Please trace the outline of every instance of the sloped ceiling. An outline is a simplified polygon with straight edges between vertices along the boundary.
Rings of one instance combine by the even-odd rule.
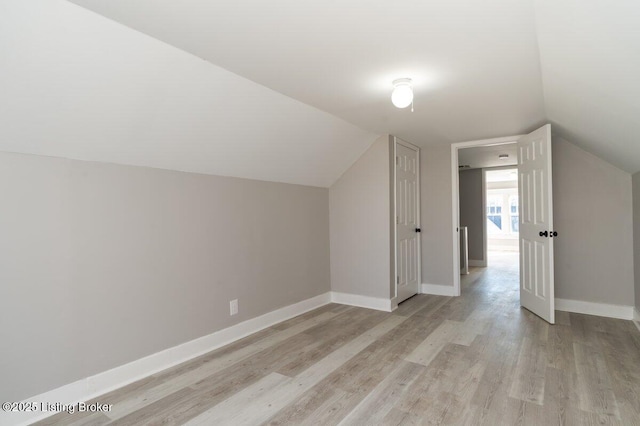
[[[0,150],[239,177],[328,187],[371,145],[377,136],[341,119],[255,83],[187,53],[63,0],[2,0],[0,4]]]
[[[420,145],[443,143],[514,134],[531,129],[544,122],[543,102],[533,3],[527,0],[442,0],[438,1],[344,0],[315,1],[281,0],[274,2],[255,0],[220,1],[188,0],[73,0],[74,2],[266,86],[379,134],[389,133]],[[410,77],[415,80],[415,112],[394,108],[390,101],[392,79]]]
[[[634,0],[607,2],[599,0],[427,0],[391,1],[349,0],[313,2],[282,0],[275,2],[240,0],[232,2],[193,0],[71,0],[115,20],[196,55],[272,89],[319,108],[375,133],[391,133],[421,146],[525,133],[550,120],[556,133],[631,173],[640,170],[640,78],[640,3]],[[399,77],[414,77],[416,94],[415,113],[394,109],[388,101],[392,80]]]
[[[322,186],[329,186],[381,134],[390,133],[421,146],[525,133],[550,120],[555,133],[631,173],[640,170],[640,78],[640,3],[630,0],[615,2],[560,0],[410,0],[402,2],[359,0],[300,1],[114,0],[71,0],[83,8],[63,0],[5,0],[0,3],[0,150],[23,152]],[[392,79],[411,76],[415,83],[415,112],[393,108],[389,100]]]
[[[626,0],[609,2],[597,0],[536,0],[537,22],[546,115],[557,134],[630,173],[640,171],[640,1]]]

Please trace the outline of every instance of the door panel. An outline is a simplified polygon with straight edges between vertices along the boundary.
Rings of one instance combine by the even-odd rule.
[[[518,161],[520,209],[520,297],[521,305],[550,323],[555,323],[554,298],[553,243],[552,178],[551,153],[551,134],[550,125],[547,125],[518,140]]]
[[[396,138],[395,149],[396,160],[395,165],[395,172],[396,250],[396,294],[398,303],[418,293],[420,282],[420,234],[415,230],[420,227],[419,218],[419,149]]]

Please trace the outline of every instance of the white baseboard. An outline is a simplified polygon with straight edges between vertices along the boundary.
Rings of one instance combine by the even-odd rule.
[[[455,296],[455,288],[452,286],[430,284],[422,283],[421,286],[421,293],[424,294],[436,295],[445,296]]]
[[[341,304],[378,310],[388,312],[392,312],[397,306],[397,301],[390,299],[378,298],[369,296],[357,295],[348,293],[344,293],[332,291],[331,294],[331,302]]]
[[[468,261],[468,265],[471,267],[486,267],[487,265],[487,264],[486,260],[479,260],[469,259]]]
[[[639,331],[640,331],[640,310],[637,306],[634,310],[634,322]]]
[[[608,304],[556,298],[555,301],[555,309],[561,311],[584,314],[613,318],[617,319],[632,320],[634,317],[634,307],[632,306]]]
[[[111,391],[211,351],[278,323],[325,305],[331,302],[332,294],[328,292],[276,310],[202,337],[156,353],[129,363],[24,400],[23,402],[45,402],[67,404],[74,404],[92,399]],[[0,412],[0,425],[26,425],[55,414],[55,412]]]
[[[398,299],[397,297],[393,297],[391,300],[391,304],[390,305],[391,311],[395,311],[397,309],[398,305]]]

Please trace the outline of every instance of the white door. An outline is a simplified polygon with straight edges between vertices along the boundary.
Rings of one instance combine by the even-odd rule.
[[[395,138],[395,192],[396,236],[396,295],[398,303],[418,293],[421,275],[420,270],[420,251],[419,176],[419,148]]]
[[[518,140],[518,157],[520,221],[519,237],[520,251],[520,302],[522,306],[552,324],[555,322],[554,299],[554,279],[553,246],[554,232],[553,223],[552,184],[551,142],[551,125],[546,125]]]

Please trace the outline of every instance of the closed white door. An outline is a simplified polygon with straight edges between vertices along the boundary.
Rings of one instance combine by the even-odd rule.
[[[419,208],[420,204],[419,173],[419,148],[396,138],[395,147],[395,203],[396,225],[396,295],[398,303],[418,293],[420,284],[420,219]]]
[[[520,247],[520,301],[522,306],[552,324],[555,323],[553,241],[556,236],[553,227],[552,181],[551,144],[551,132],[550,125],[546,125],[518,140],[518,160],[520,215],[519,241]]]

